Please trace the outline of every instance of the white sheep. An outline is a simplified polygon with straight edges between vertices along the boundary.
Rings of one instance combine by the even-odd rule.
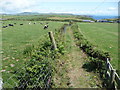
[[[28,23],[31,24],[31,22]]]

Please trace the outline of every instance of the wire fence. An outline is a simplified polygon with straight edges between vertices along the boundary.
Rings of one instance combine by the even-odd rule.
[[[35,59],[37,58],[32,58],[29,60],[24,62],[24,65],[21,65],[18,69],[17,67],[13,68],[16,69],[11,72],[9,72],[11,76],[8,77],[8,76],[2,79],[1,77],[0,80],[0,90],[3,88],[49,88],[51,86],[51,82],[52,74],[53,69],[49,62],[52,60],[50,58],[49,61],[47,57],[45,57],[44,60],[40,60],[42,61]],[[7,75],[8,73],[7,71],[1,70],[0,73],[3,73],[3,75]],[[36,51],[36,53],[39,53],[36,55],[38,55],[37,57],[39,58],[39,55],[38,54],[40,54],[43,52],[39,51]],[[45,34],[40,37],[42,37],[48,35],[46,34]],[[50,46],[49,46],[50,48],[52,47]]]
[[[20,69],[19,69],[13,73],[13,75],[11,76],[5,81],[1,79],[0,80],[0,89],[3,88],[9,88],[7,87],[14,88],[49,88],[51,83],[51,79],[52,75],[51,76],[52,70],[51,68],[46,68],[48,69],[47,71],[49,72],[45,72],[46,67],[40,67],[38,71],[31,72],[27,71],[28,64],[27,66],[26,64],[26,66]],[[11,82],[13,83],[10,83]]]
[[[3,81],[1,78],[1,82],[0,84],[1,88],[25,88],[23,89],[28,88],[50,88],[52,83],[52,79],[53,67],[51,64],[52,60],[54,63],[53,59],[54,61],[54,54],[53,56],[54,52],[53,54],[51,50],[51,55],[49,59],[47,58],[49,57],[44,57],[44,60],[40,61],[36,59],[42,58],[41,57],[41,54],[43,54],[43,57],[45,53],[42,53],[45,51],[39,51],[41,49],[39,49],[34,52],[39,54],[35,55],[38,57],[34,59],[33,57],[32,59],[25,62],[24,65],[23,65],[20,67],[19,68],[15,67],[15,68],[16,69],[11,72],[9,72],[11,76],[5,78],[8,78],[6,79],[3,78]],[[8,72],[4,71],[0,71],[3,72],[3,75],[8,74]],[[45,34],[40,37],[44,37],[43,36],[45,37],[50,35],[47,34]],[[50,46],[49,44],[48,47],[50,47],[49,49],[53,47],[53,45]],[[66,26],[63,26],[65,27],[61,30],[65,30],[66,28]],[[49,51],[47,54],[50,54]],[[42,47],[44,47],[47,45],[45,44],[46,45]],[[48,56],[50,55],[46,55]]]

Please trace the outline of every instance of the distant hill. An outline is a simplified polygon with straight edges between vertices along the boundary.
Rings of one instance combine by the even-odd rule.
[[[1,13],[0,15],[39,15],[39,13],[37,12],[23,12],[21,13],[13,14]]]
[[[14,14],[7,15],[9,14],[3,16],[5,17],[2,18],[6,19],[13,20],[27,20],[34,21],[32,20],[36,21],[35,20],[37,21],[39,20],[46,21],[44,20],[49,21],[70,21],[71,20],[77,22],[81,22],[83,20],[93,20],[94,22],[94,19],[87,15],[78,15],[67,13],[45,13],[31,12],[24,12],[20,13]]]
[[[74,14],[66,13],[46,13],[49,15],[72,15]]]
[[[0,14],[1,15],[9,15],[11,14],[1,13]]]
[[[75,16],[86,17],[91,18],[91,16],[87,15],[78,15],[70,13],[44,13],[32,12],[23,12],[19,13],[13,14],[8,14],[4,13],[0,15],[64,15]]]
[[[19,13],[15,15],[72,15],[74,14],[64,13],[44,13],[32,12],[21,12],[23,13]]]
[[[38,15],[40,13],[36,12],[23,12],[21,13],[16,14],[18,15]]]

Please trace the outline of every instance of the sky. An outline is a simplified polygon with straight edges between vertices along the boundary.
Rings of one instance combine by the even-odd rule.
[[[106,15],[117,16],[118,14],[118,4],[119,0],[43,0],[45,1],[41,0],[0,0],[0,13],[14,14],[24,12],[31,12],[48,13],[68,13],[82,15]]]

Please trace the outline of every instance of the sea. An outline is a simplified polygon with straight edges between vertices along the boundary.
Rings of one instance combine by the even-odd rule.
[[[93,17],[91,18],[98,20],[103,19],[107,19],[118,18],[118,16],[96,16],[94,15],[90,17]]]

